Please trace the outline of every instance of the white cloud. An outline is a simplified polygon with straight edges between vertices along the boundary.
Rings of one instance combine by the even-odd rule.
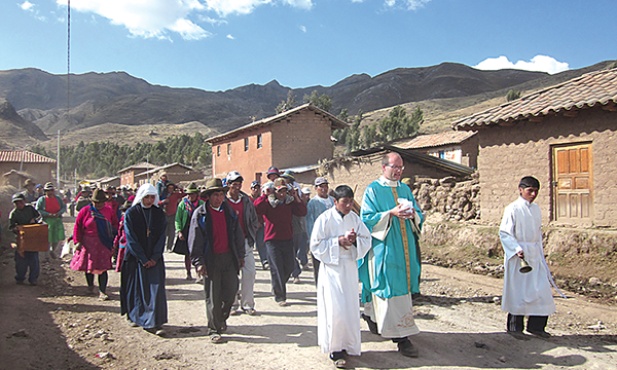
[[[496,58],[488,58],[474,66],[474,68],[482,70],[518,69],[519,70],[533,71],[546,72],[550,74],[553,74],[565,71],[569,69],[569,64],[564,62],[560,62],[549,56],[541,55],[537,55],[529,61],[520,60],[514,63],[510,61],[506,56],[500,56]]]
[[[384,0],[384,4],[388,7],[392,8],[398,5],[399,5],[406,8],[406,9],[414,11],[425,6],[425,5],[431,1],[432,0]]]
[[[281,4],[290,6],[296,8],[308,10],[312,9],[313,4],[313,0],[204,0],[206,9],[216,12],[219,16],[224,17],[234,14],[241,15],[251,14],[258,6]]]
[[[313,5],[312,0],[283,0],[283,3],[290,6],[297,8],[309,10],[311,9]]]
[[[34,11],[34,4],[26,0],[26,1],[22,2],[24,3],[19,4],[19,6],[22,10],[27,11]]]
[[[233,35],[229,34],[226,36],[226,38],[231,40],[235,40],[235,37]]]
[[[75,0],[71,0],[71,9],[79,12],[94,13],[110,20],[111,24],[125,26],[133,36],[148,38],[168,39],[168,33],[173,32],[177,33],[186,40],[199,40],[212,35],[187,17],[192,13],[206,10],[199,0]],[[66,6],[66,0],[56,0],[57,5]]]
[[[302,25],[300,25],[299,28],[304,34],[305,32],[306,34],[307,30],[306,26]]]
[[[26,0],[21,3],[22,4],[17,4],[21,9],[29,13],[34,16],[34,18],[38,19],[40,21],[46,21],[46,17],[41,15],[35,4],[27,0]]]

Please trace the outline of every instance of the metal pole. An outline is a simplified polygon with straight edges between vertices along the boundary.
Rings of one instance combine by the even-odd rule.
[[[61,188],[60,179],[60,130],[58,130],[57,147],[57,170],[56,168],[57,174],[57,183],[56,185],[59,190]]]

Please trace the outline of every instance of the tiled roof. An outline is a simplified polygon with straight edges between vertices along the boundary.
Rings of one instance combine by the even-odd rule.
[[[0,150],[0,162],[3,163],[41,163],[46,163],[55,164],[56,160],[44,156],[39,154],[24,150],[18,151]]]
[[[131,169],[140,170],[145,170],[153,168],[156,168],[157,166],[146,162],[142,162],[142,163],[135,164],[124,168],[118,171],[118,173],[121,173]]]
[[[162,170],[165,170],[175,166],[179,166],[184,168],[188,171],[193,171],[195,170],[191,167],[187,165],[177,162],[175,162],[175,163],[163,165],[164,166],[158,166],[144,172],[139,173],[134,176],[141,176],[158,172]]]
[[[329,118],[332,123],[332,129],[345,128],[349,125],[330,113],[308,103],[273,116],[267,117],[222,134],[208,139],[205,141],[212,144],[234,136],[240,132],[251,129],[259,128],[279,121],[284,119],[302,110],[307,109],[314,111],[315,113],[322,114],[328,118]]]
[[[446,131],[440,133],[429,135],[421,135],[411,139],[392,143],[393,146],[403,149],[411,149],[428,148],[449,145],[459,144],[476,134],[474,131]]]
[[[455,129],[473,130],[483,126],[488,126],[498,124],[511,123],[522,120],[554,114],[561,112],[589,108],[599,104],[605,106],[610,105],[611,111],[617,102],[617,68],[587,74],[531,94],[510,102],[458,120],[453,125]]]

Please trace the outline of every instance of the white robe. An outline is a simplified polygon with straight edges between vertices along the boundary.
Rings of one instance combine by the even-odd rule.
[[[371,235],[359,216],[352,212],[342,217],[334,207],[321,214],[315,222],[311,236],[310,248],[314,257],[321,261],[318,278],[317,302],[318,310],[318,343],[324,353],[328,353],[346,350],[349,355],[360,355],[361,350],[359,292],[357,260],[363,258],[371,247]],[[353,229],[357,233],[356,246],[352,246],[347,250],[339,246],[338,237]]]
[[[506,207],[501,224],[499,233],[504,252],[504,283],[502,303],[502,310],[514,315],[533,316],[547,316],[555,312],[555,304],[552,296],[550,272],[546,263],[542,244],[541,213],[538,205],[527,201],[521,197]],[[525,273],[519,272],[520,266],[520,259],[516,253],[521,250],[524,252],[525,259],[532,268],[531,272]]]

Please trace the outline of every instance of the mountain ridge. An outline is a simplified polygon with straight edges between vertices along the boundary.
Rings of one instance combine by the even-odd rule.
[[[606,66],[607,62],[601,62],[591,66],[554,75],[545,73],[514,70],[482,71],[461,64],[446,62],[435,66],[411,68],[397,68],[372,77],[363,73],[351,75],[330,86],[318,85],[294,89],[283,86],[275,79],[263,85],[250,84],[223,91],[208,91],[195,88],[177,88],[150,84],[145,80],[121,71],[102,73],[70,74],[70,109],[67,113],[66,75],[56,75],[34,68],[0,71],[0,99],[6,99],[25,121],[32,122],[44,132],[73,131],[106,124],[139,125],[179,124],[199,122],[214,133],[228,131],[257,119],[273,115],[275,107],[292,91],[298,103],[313,91],[330,96],[332,100],[332,113],[336,115],[344,108],[352,115],[362,112],[376,111],[399,105],[432,100],[490,96],[511,89],[526,90],[548,86]]]

